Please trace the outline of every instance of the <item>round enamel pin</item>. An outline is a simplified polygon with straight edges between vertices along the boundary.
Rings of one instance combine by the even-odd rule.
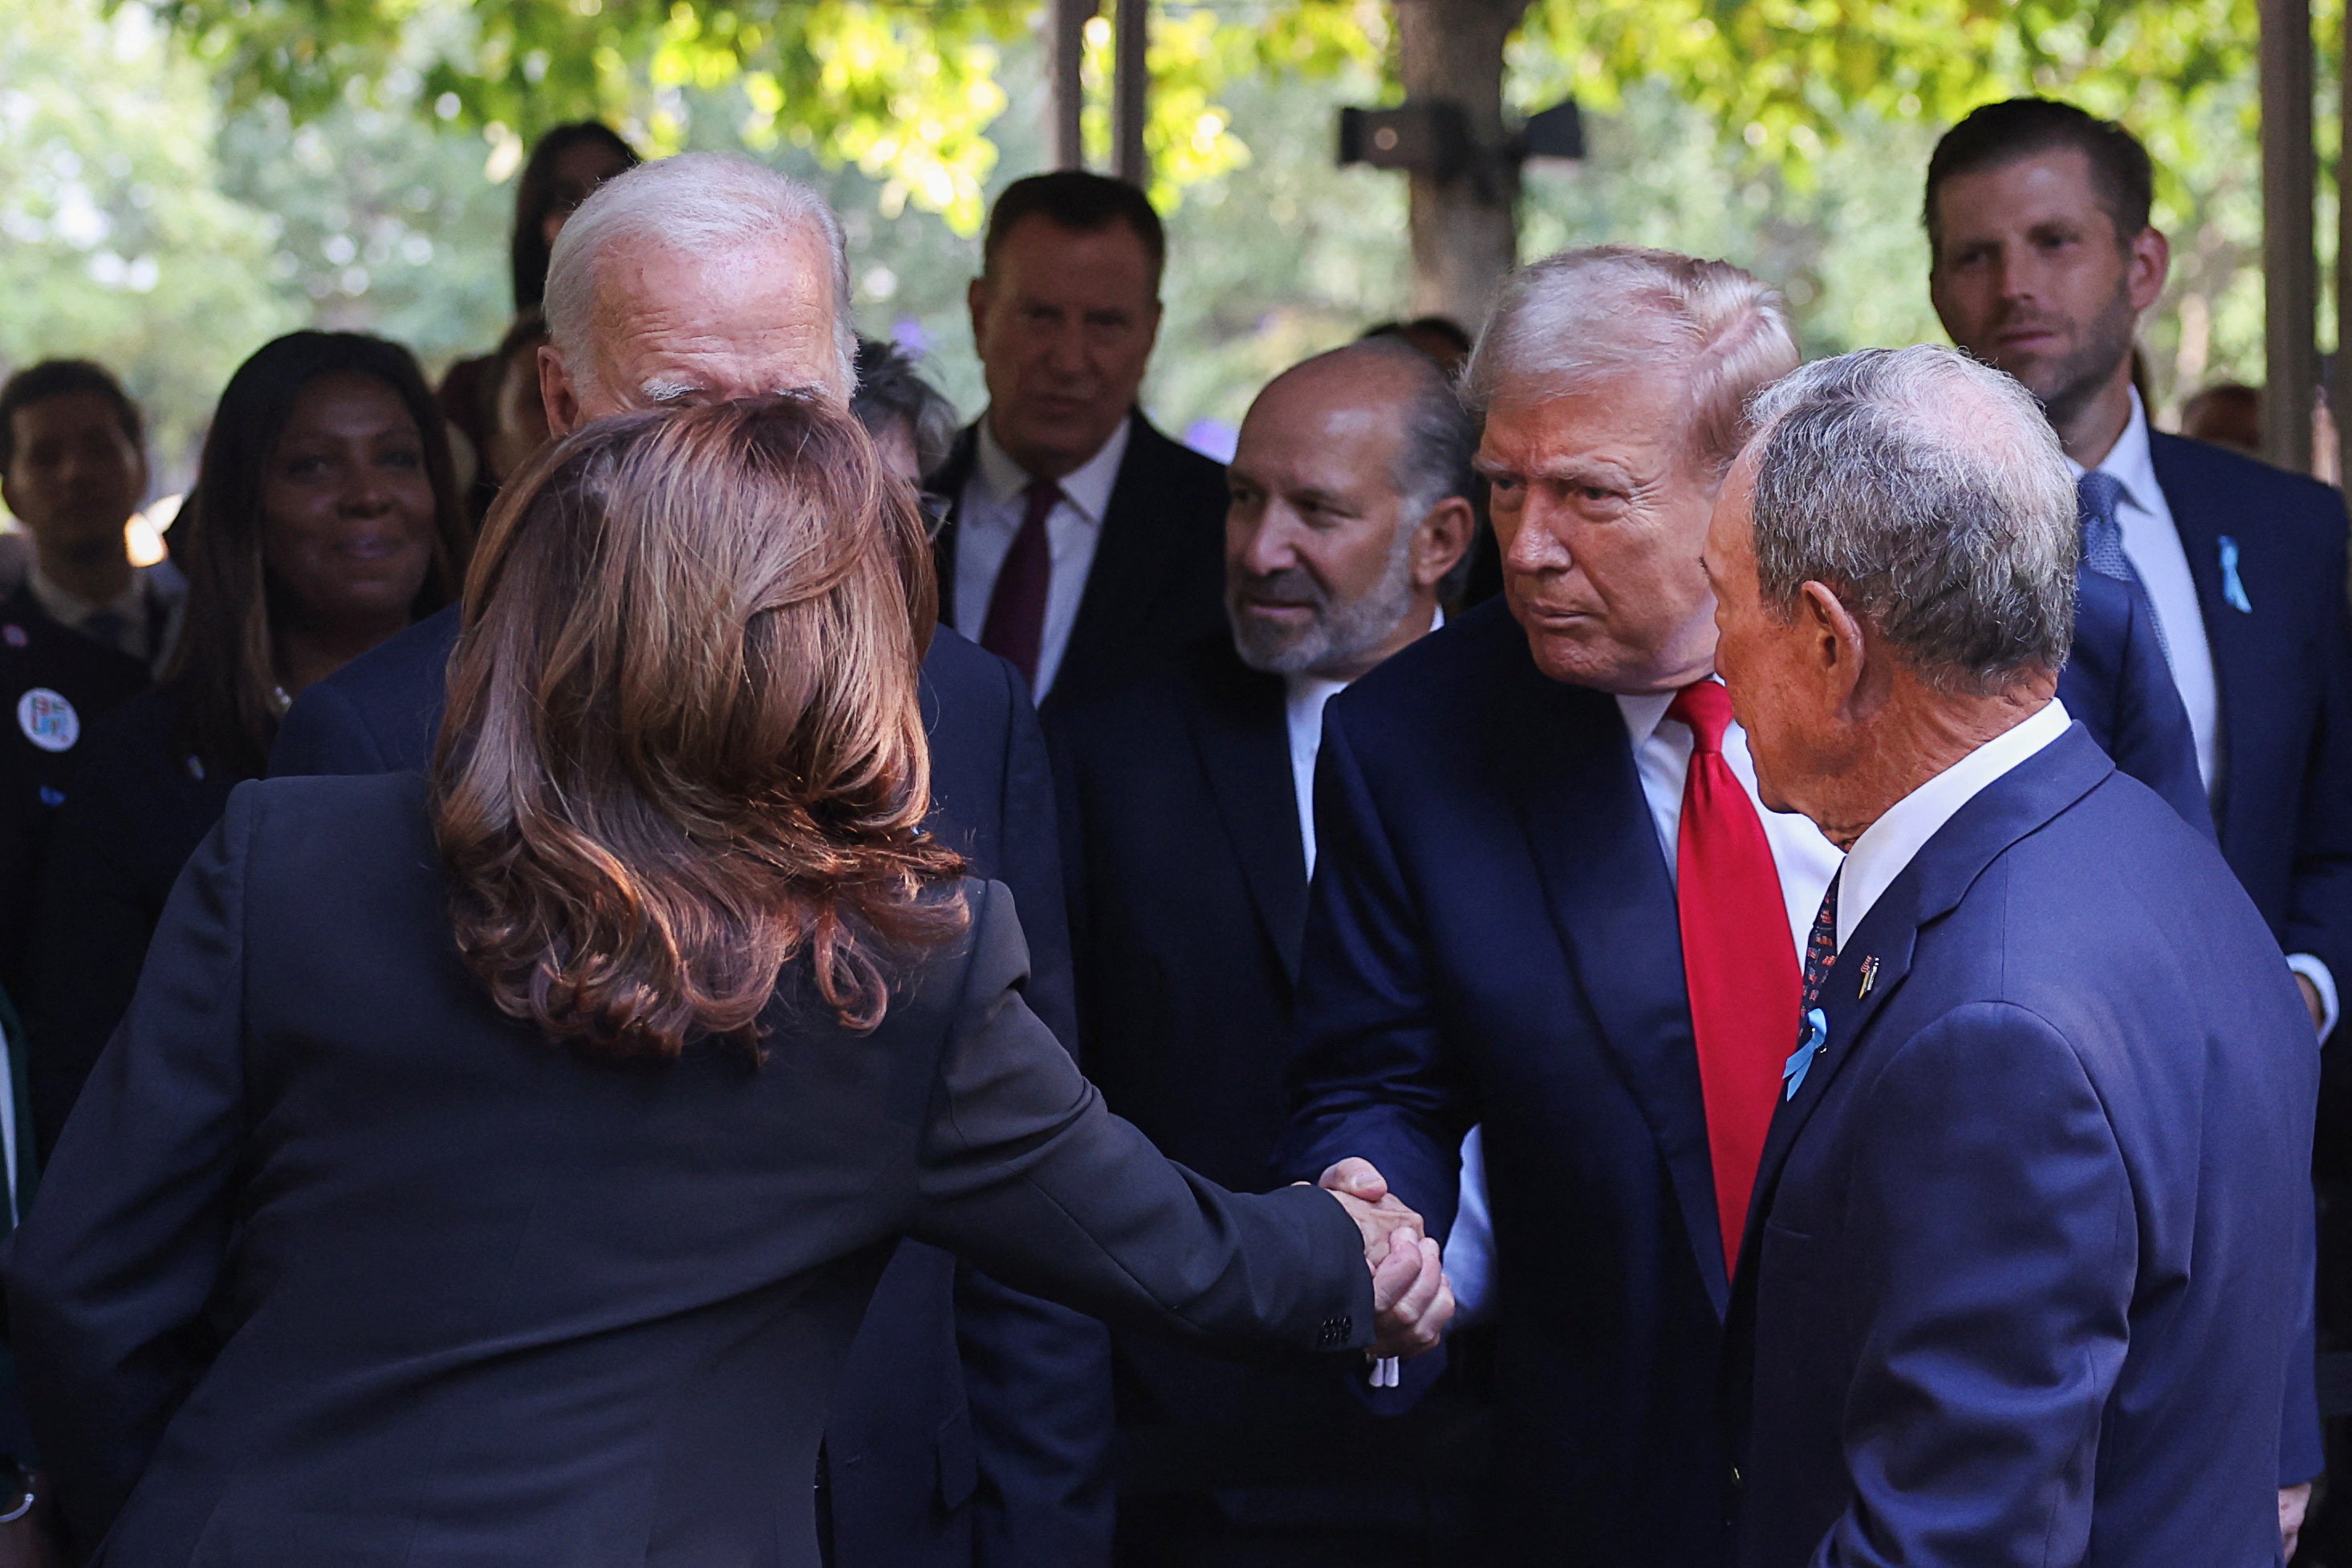
[[[77,744],[80,731],[80,720],[74,707],[63,695],[50,689],[36,687],[24,691],[16,705],[16,718],[21,732],[36,746],[51,752],[61,752]]]

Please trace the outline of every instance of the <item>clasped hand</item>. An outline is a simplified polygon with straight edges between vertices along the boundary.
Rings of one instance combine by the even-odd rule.
[[[1379,1356],[1411,1358],[1436,1347],[1455,1309],[1454,1295],[1443,1270],[1441,1244],[1425,1234],[1423,1219],[1391,1193],[1380,1173],[1363,1158],[1349,1158],[1331,1165],[1317,1184],[1335,1196],[1357,1224],[1363,1238],[1366,1262],[1372,1274],[1378,1337],[1373,1351]]]

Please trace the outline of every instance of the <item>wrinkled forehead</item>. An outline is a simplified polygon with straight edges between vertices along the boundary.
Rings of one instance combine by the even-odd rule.
[[[1694,448],[1693,404],[1688,378],[1681,371],[1662,369],[1631,369],[1556,382],[1538,377],[1516,378],[1500,390],[1486,413],[1479,456],[1481,468],[1507,468],[1528,476],[1568,476],[1596,463],[1659,472],[1700,467],[1685,461]]]
[[[614,395],[636,407],[813,388],[845,401],[851,388],[842,385],[834,279],[824,244],[799,234],[782,234],[712,253],[696,254],[667,247],[624,244],[600,258],[589,331],[604,383]]]

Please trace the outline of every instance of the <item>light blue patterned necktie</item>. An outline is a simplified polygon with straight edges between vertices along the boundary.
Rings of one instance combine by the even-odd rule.
[[[2145,586],[2124,549],[2117,508],[2125,487],[2115,476],[2096,469],[2084,472],[2076,482],[2083,562],[2091,571],[2126,584],[2145,611],[2162,653],[2169,665],[2168,640],[2146,593]]]

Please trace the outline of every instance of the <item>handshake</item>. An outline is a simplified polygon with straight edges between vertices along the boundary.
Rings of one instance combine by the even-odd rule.
[[[1372,1273],[1378,1338],[1371,1352],[1378,1357],[1412,1358],[1437,1346],[1456,1308],[1453,1290],[1443,1271],[1441,1245],[1424,1233],[1423,1218],[1391,1194],[1381,1174],[1364,1159],[1349,1157],[1324,1171],[1317,1184],[1333,1195],[1355,1221],[1363,1237],[1366,1264]]]

